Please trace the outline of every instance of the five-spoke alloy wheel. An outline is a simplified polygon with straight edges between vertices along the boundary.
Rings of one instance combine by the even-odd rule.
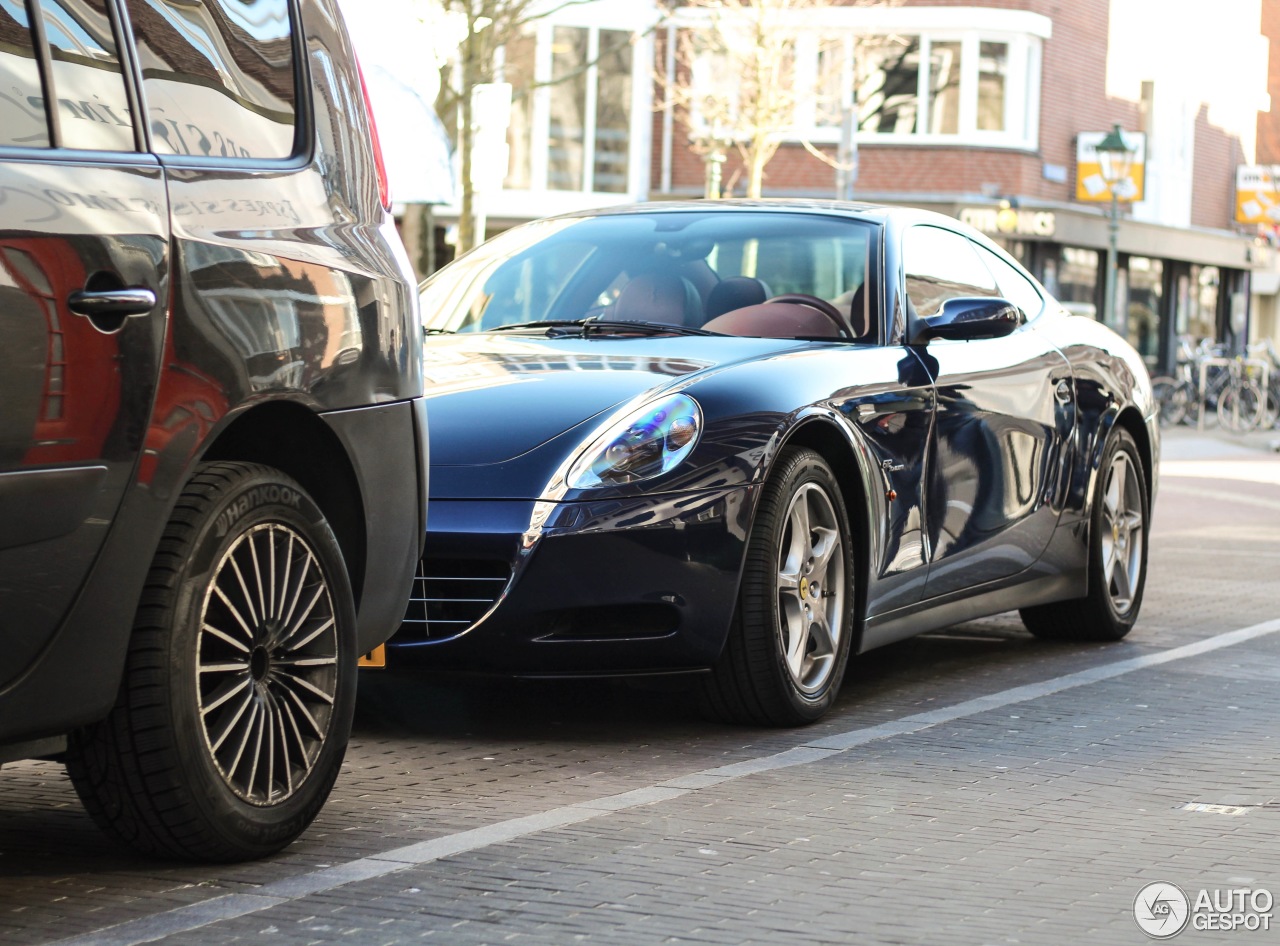
[[[822,457],[809,449],[785,449],[764,488],[749,541],[739,597],[725,650],[703,685],[704,702],[711,716],[728,721],[764,725],[798,725],[819,719],[833,704],[844,676],[854,630],[854,562],[848,515],[835,475]]]

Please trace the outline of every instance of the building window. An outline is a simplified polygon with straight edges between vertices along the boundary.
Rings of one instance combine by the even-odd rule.
[[[501,80],[512,84],[514,93],[508,140],[510,155],[504,186],[507,190],[626,194],[632,190],[633,169],[638,159],[631,142],[639,138],[634,100],[637,64],[643,60],[634,54],[632,31],[543,23],[506,46],[500,58]]]
[[[940,25],[932,28],[921,7],[878,11],[880,22],[891,15],[909,21],[912,29],[892,30],[858,26],[857,15],[871,13],[861,8],[830,8],[823,11],[833,22],[819,29],[796,22],[794,67],[797,87],[813,93],[799,95],[789,139],[822,144],[838,143],[846,111],[856,115],[860,140],[866,143],[967,144],[1035,149],[1038,145],[1038,110],[1042,40],[1048,34],[1038,18],[1015,11],[983,10],[978,25],[964,26],[965,11],[958,8],[947,17],[930,14]],[[735,77],[717,76],[716,70],[694,63],[695,99],[724,92],[718,87],[727,81],[731,92]],[[716,90],[701,91],[700,83],[717,83]]]

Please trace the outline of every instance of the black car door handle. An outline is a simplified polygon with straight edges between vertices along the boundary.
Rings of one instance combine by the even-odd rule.
[[[157,298],[155,292],[148,288],[123,288],[99,291],[78,290],[69,295],[67,305],[72,312],[93,319],[118,319],[146,314],[156,307]]]

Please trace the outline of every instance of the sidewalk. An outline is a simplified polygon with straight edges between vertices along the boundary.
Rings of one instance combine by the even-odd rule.
[[[1253,431],[1242,434],[1231,433],[1216,427],[1207,428],[1203,431],[1190,427],[1181,426],[1162,429],[1161,461],[1204,460],[1232,458],[1247,459],[1262,458],[1275,453],[1280,447],[1280,430]]]

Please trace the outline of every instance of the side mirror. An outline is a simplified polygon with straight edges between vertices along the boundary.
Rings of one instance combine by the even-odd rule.
[[[1005,337],[1027,322],[1025,315],[1017,306],[1004,299],[989,297],[955,297],[945,301],[940,311],[931,318],[914,318],[910,344],[925,344],[932,339],[971,340]]]

